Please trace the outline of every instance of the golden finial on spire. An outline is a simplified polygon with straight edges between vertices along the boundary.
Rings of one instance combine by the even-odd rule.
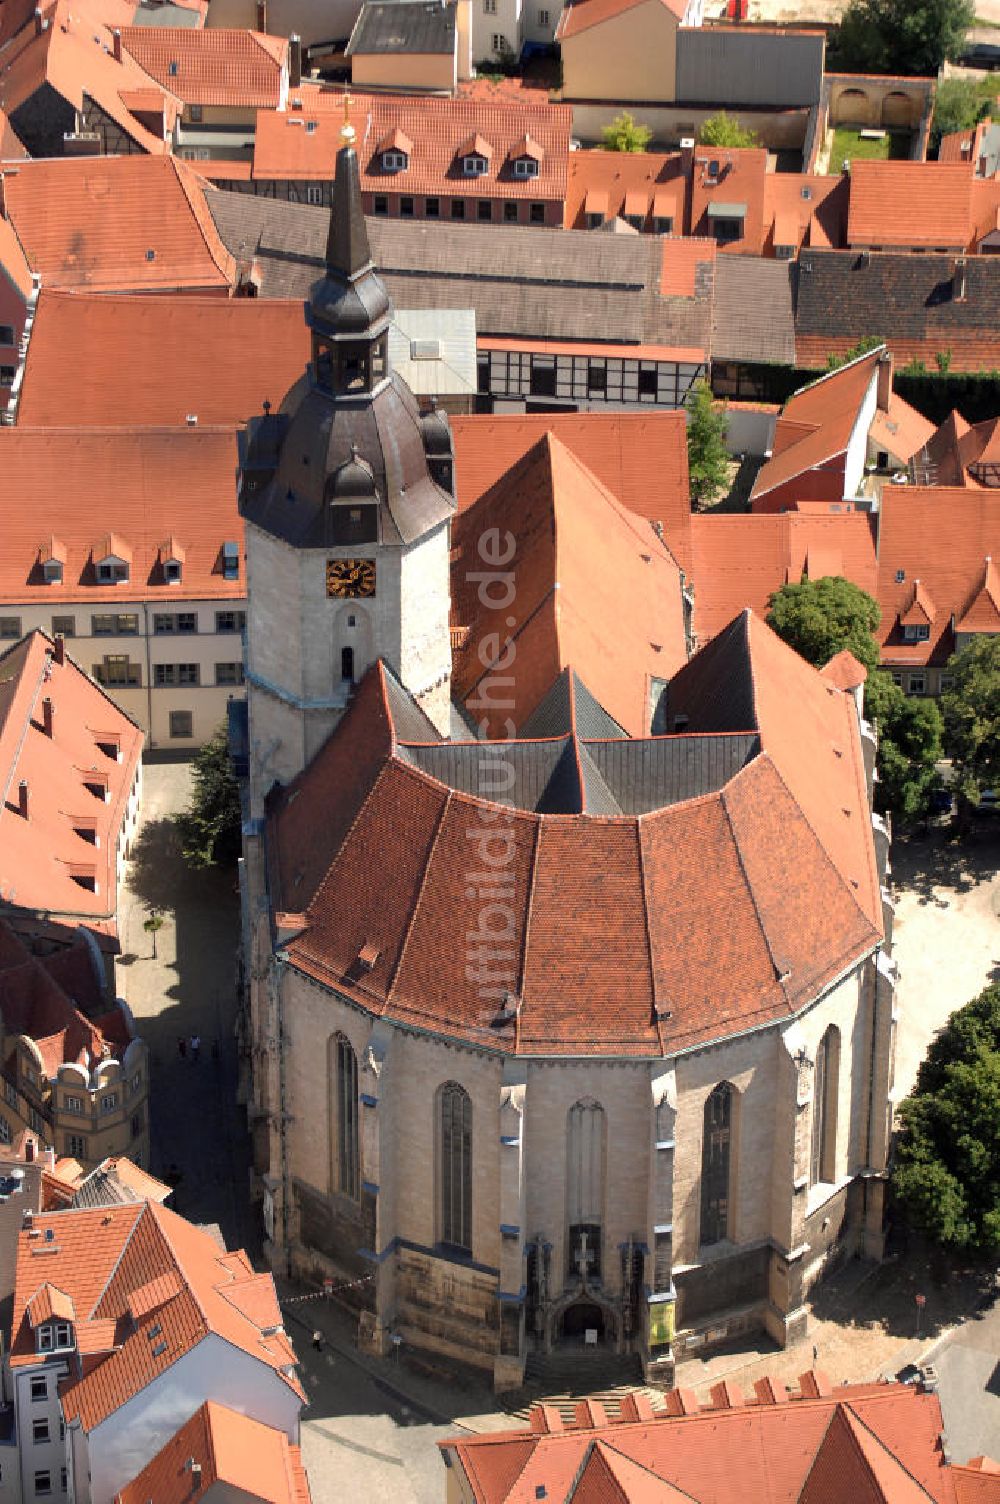
[[[341,139],[345,146],[352,146],[356,136],[356,132],[350,121],[350,110],[351,98],[349,92],[345,91],[344,98],[344,122],[340,133]]]

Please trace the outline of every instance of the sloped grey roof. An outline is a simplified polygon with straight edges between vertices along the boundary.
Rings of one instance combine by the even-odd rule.
[[[363,5],[345,54],[389,54],[450,55],[454,53],[456,25],[456,7],[437,0],[369,0]]]
[[[715,293],[712,338],[712,354],[716,359],[770,363],[795,364],[795,337],[789,264],[782,261],[731,254],[719,254],[716,261]]]

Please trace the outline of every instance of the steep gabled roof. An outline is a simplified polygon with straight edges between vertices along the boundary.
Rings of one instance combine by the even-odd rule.
[[[473,700],[497,666],[488,646],[496,631],[495,613],[483,604],[474,581],[478,543],[488,529],[503,525],[517,540],[511,567],[517,591],[510,608],[516,620],[506,628],[518,659],[513,705],[498,716],[483,712],[491,728],[498,732],[508,714],[518,726],[534,709],[560,671],[571,662],[608,712],[633,736],[649,732],[652,679],[667,680],[686,659],[683,602],[678,567],[647,521],[633,517],[561,441],[548,433],[478,501],[456,519],[453,530],[453,619],[471,632],[455,658],[453,688],[460,699]],[[616,628],[609,635],[605,625],[613,620]]]
[[[128,26],[121,28],[123,48],[150,77],[188,104],[276,110],[281,99],[282,73],[288,54],[288,39],[253,31],[218,27],[209,28]]]
[[[304,772],[270,801],[267,845],[273,908],[297,915],[295,935],[284,943],[292,965],[369,1011],[508,1053],[660,1055],[789,1016],[872,948],[881,932],[881,905],[868,816],[867,792],[855,705],[748,614],[676,674],[668,693],[668,718],[687,716],[684,733],[642,740],[592,739],[577,732],[536,741],[470,742],[406,741],[396,730],[390,674],[380,663],[367,674],[344,720]],[[519,1006],[496,1019],[484,1016],[484,994],[459,942],[477,924],[477,891],[468,878],[469,828],[489,831],[498,790],[506,797],[504,830],[510,853],[509,990]],[[727,906],[723,933],[708,918],[719,901]],[[375,862],[386,875],[376,894],[366,877]]]
[[[844,453],[885,347],[880,347],[851,361],[846,365],[817,379],[796,393],[786,402],[776,427],[773,457],[765,462],[758,473],[751,495],[751,504],[813,470],[828,464]]]
[[[556,30],[556,40],[561,42],[601,24],[614,21],[618,16],[645,4],[661,6],[679,22],[683,19],[686,9],[685,0],[573,0],[563,8]]]
[[[194,1488],[204,1492],[219,1484],[236,1492],[241,1499],[250,1499],[267,1504],[310,1504],[310,1494],[298,1447],[290,1443],[283,1432],[210,1400],[200,1407],[153,1458],[136,1478],[116,1495],[114,1504],[188,1504]],[[196,1485],[192,1480],[191,1461],[202,1469]]]
[[[850,246],[905,247],[967,247],[972,234],[972,180],[968,167],[960,163],[858,160],[851,163],[848,241]],[[932,216],[924,212],[927,202],[935,204]]]

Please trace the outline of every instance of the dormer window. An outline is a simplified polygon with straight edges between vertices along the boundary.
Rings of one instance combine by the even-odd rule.
[[[64,576],[64,567],[67,557],[66,545],[59,539],[54,536],[49,536],[41,546],[39,552],[39,558],[45,584],[62,584]]]
[[[102,584],[113,584],[129,582],[129,565],[127,561],[115,558],[108,558],[97,563],[97,574],[98,582]]]
[[[407,153],[397,150],[387,150],[382,155],[382,163],[383,171],[390,173],[396,173],[406,171],[409,165]]]
[[[240,576],[239,567],[239,545],[235,542],[224,542],[222,549],[222,575],[225,580],[238,580]]]
[[[163,567],[165,582],[169,584],[176,584],[181,582],[182,574],[182,566],[179,560],[170,560],[165,562]]]
[[[36,1349],[38,1353],[47,1353],[74,1349],[73,1324],[65,1321],[50,1321],[39,1326],[36,1331]]]
[[[171,536],[160,545],[159,552],[164,581],[167,584],[181,584],[185,557],[185,549],[175,537]]]
[[[915,642],[928,641],[930,634],[930,628],[928,624],[917,623],[904,625],[904,640],[907,642]]]
[[[484,157],[474,154],[463,157],[463,170],[466,176],[474,177],[483,176],[488,172],[488,160]]]
[[[539,163],[532,157],[525,156],[516,159],[513,165],[515,178],[532,179],[539,177]]]
[[[61,584],[63,581],[63,565],[61,561],[53,559],[46,561],[43,565],[43,575],[46,584]]]

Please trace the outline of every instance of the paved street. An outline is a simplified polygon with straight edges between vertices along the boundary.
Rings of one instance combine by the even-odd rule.
[[[940,1394],[950,1454],[954,1462],[967,1462],[970,1457],[984,1453],[1000,1459],[1000,1302],[999,1298],[988,1308],[966,1323],[934,1354],[933,1362],[940,1379]]]

